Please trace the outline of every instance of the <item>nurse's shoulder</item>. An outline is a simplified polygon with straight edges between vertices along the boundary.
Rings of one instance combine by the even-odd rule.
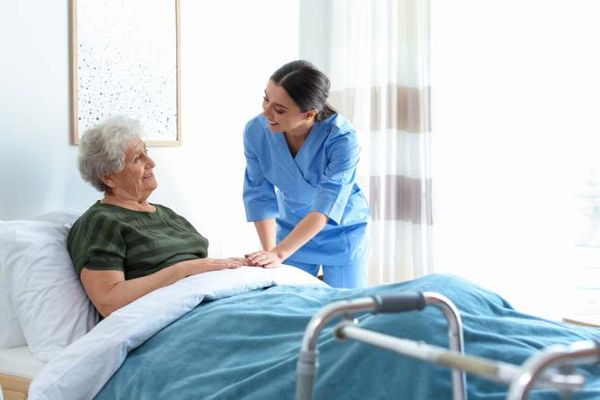
[[[259,114],[247,122],[244,131],[244,143],[246,147],[251,146],[261,145],[265,145],[269,138],[269,132],[266,119],[264,115]]]
[[[259,113],[258,115],[251,119],[247,122],[244,131],[244,135],[251,135],[255,136],[262,135],[268,132],[267,122],[265,116]]]
[[[327,131],[327,138],[325,141],[326,146],[340,141],[341,138],[343,141],[356,142],[356,131],[351,122],[341,115],[337,113],[334,113],[326,119],[321,122]]]

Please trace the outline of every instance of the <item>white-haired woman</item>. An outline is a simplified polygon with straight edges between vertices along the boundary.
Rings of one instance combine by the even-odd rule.
[[[165,206],[148,202],[148,198],[158,185],[153,172],[155,163],[149,156],[145,145],[141,138],[140,123],[127,117],[114,117],[86,131],[82,137],[79,150],[79,169],[82,177],[105,195],[91,207],[75,222],[69,233],[67,247],[85,291],[100,314],[106,316],[149,292],[173,283],[185,277],[209,271],[239,267],[248,262],[240,257],[221,259],[208,258],[208,241],[188,221]]]

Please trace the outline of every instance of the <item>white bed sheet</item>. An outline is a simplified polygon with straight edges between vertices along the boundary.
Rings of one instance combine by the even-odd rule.
[[[301,270],[290,266],[282,266],[277,268],[245,267],[209,272],[189,277],[150,293],[111,314],[85,335],[70,345],[50,361],[34,379],[29,390],[29,400],[86,400],[94,397],[123,362],[128,352],[140,345],[155,333],[193,308],[204,299],[216,299],[274,285],[313,285],[326,286],[323,282]]]
[[[27,347],[19,347],[7,349],[0,349],[0,374],[11,375],[29,379],[33,379],[42,369],[45,365],[45,363],[33,355]]]

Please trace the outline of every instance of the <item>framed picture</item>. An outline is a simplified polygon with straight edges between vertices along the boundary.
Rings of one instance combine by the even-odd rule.
[[[71,104],[72,114],[72,143],[77,144],[84,131],[109,116],[126,115],[140,121],[144,129],[146,144],[156,146],[173,146],[181,143],[179,85],[179,0],[71,0],[71,34],[72,88]]]

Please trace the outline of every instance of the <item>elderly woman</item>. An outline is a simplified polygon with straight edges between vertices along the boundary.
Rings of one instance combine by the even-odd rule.
[[[212,259],[207,257],[208,241],[188,221],[165,206],[148,202],[148,198],[158,185],[153,172],[156,163],[149,157],[145,144],[140,137],[141,128],[138,122],[126,117],[117,117],[108,120],[86,131],[81,138],[79,160],[79,169],[82,177],[105,195],[91,207],[75,222],[69,233],[67,247],[85,291],[100,314],[105,317],[120,308],[154,290],[171,284],[185,277],[205,272],[238,267],[248,262],[243,258]]]

